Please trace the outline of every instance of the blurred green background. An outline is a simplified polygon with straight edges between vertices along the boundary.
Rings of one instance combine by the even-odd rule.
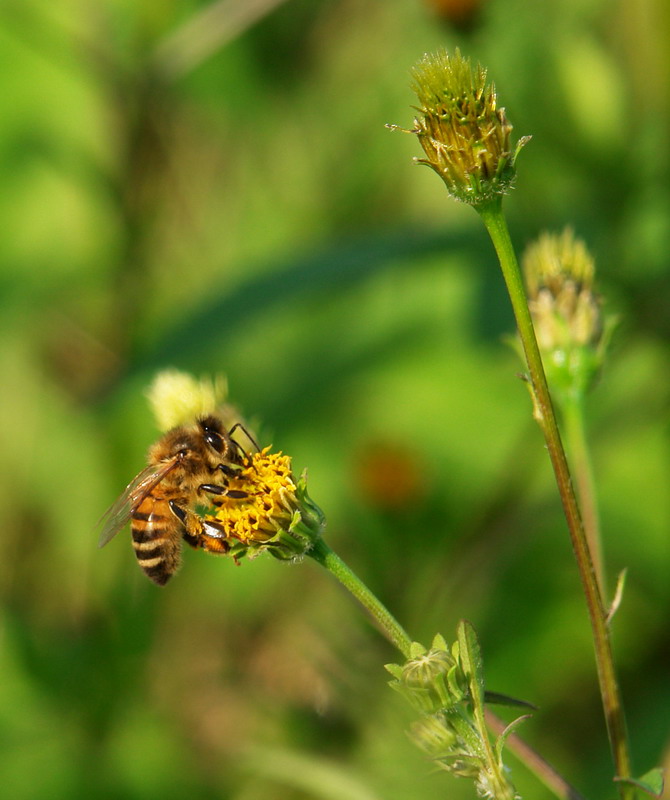
[[[142,393],[156,371],[172,365],[199,375],[226,372],[232,401],[263,426],[263,440],[293,455],[296,470],[309,469],[311,493],[328,514],[328,540],[420,641],[453,636],[458,618],[470,618],[481,637],[489,688],[530,700],[540,709],[522,733],[590,798],[611,797],[610,767],[586,613],[555,488],[515,355],[501,340],[514,327],[493,251],[474,212],[449,200],[436,175],[411,163],[420,150],[414,137],[387,131],[384,123],[412,126],[409,68],[428,50],[456,47],[487,66],[517,134],[534,136],[519,160],[518,186],[505,204],[518,248],[542,231],[571,224],[596,255],[601,290],[620,321],[610,360],[588,410],[611,587],[622,568],[630,569],[625,597],[613,628],[638,774],[669,757],[670,705],[668,421],[670,304],[670,8],[665,0],[459,0],[230,0],[215,3],[167,0],[17,0],[0,3],[0,338],[2,482],[0,486],[0,769],[4,796],[20,800],[95,798],[275,800],[399,800],[474,797],[473,785],[437,772],[404,735],[412,714],[387,686],[383,664],[397,657],[347,595],[314,563],[288,567],[266,558],[241,565],[189,551],[181,574],[160,591],[139,572],[126,531],[100,552],[94,523],[140,467],[156,432]],[[548,796],[510,755],[515,783],[525,797]]]

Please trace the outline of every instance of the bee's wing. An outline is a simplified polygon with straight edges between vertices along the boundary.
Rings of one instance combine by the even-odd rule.
[[[176,465],[178,460],[174,458],[168,461],[147,466],[133,478],[124,491],[114,503],[103,515],[99,521],[97,527],[102,526],[98,544],[100,548],[104,546],[129,522],[132,512],[152,490],[155,486],[159,484]]]

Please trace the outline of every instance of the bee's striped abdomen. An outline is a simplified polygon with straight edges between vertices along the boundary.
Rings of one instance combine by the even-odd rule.
[[[159,585],[164,585],[177,570],[181,562],[181,523],[171,511],[166,498],[156,497],[153,493],[145,497],[138,507],[131,512],[131,527],[133,548],[139,564],[149,578]]]

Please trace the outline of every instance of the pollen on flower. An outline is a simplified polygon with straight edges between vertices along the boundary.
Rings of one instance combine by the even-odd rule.
[[[265,551],[280,561],[297,562],[311,550],[325,527],[325,515],[307,494],[305,473],[297,481],[293,475],[290,457],[266,448],[260,451],[246,456],[231,475],[227,473],[227,492],[217,497],[213,502],[216,507],[215,513],[205,517],[205,526],[209,522],[220,531],[225,531],[228,555],[237,561],[242,557],[254,558]]]
[[[224,526],[230,537],[246,545],[266,542],[283,529],[288,527],[298,506],[296,495],[297,486],[293,479],[290,457],[279,453],[272,453],[267,447],[246,459],[238,473],[228,479],[228,489],[233,495],[224,495],[216,501],[217,511],[214,518]],[[239,493],[246,495],[240,499]]]

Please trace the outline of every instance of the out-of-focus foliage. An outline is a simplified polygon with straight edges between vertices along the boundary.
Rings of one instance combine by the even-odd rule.
[[[265,558],[241,566],[189,551],[183,571],[162,591],[150,584],[135,565],[127,531],[98,552],[94,523],[141,465],[155,432],[142,392],[157,368],[228,374],[232,400],[310,477],[310,492],[327,514],[330,541],[420,642],[440,631],[451,640],[459,617],[473,621],[483,648],[488,688],[532,701],[541,708],[521,732],[588,794],[601,797],[611,774],[585,612],[555,489],[513,353],[500,340],[513,327],[496,261],[475,213],[452,202],[433,174],[410,163],[418,153],[415,138],[385,130],[384,123],[412,124],[409,69],[427,50],[456,48],[487,66],[517,135],[534,136],[519,158],[517,186],[506,205],[519,249],[540,231],[572,225],[596,256],[599,286],[621,321],[600,385],[590,399],[590,424],[610,586],[623,566],[630,572],[614,635],[638,775],[663,758],[670,740],[668,412],[670,197],[670,12],[666,0],[576,2],[367,0],[171,2],[5,0],[0,6],[0,365],[2,375],[0,593],[0,767],[3,789],[12,800],[131,798],[407,800],[429,797],[472,797],[472,786],[436,772],[403,733],[409,716],[388,686],[382,665],[396,656],[344,593],[314,565],[284,566]],[[515,763],[514,782],[526,797],[546,796]]]

